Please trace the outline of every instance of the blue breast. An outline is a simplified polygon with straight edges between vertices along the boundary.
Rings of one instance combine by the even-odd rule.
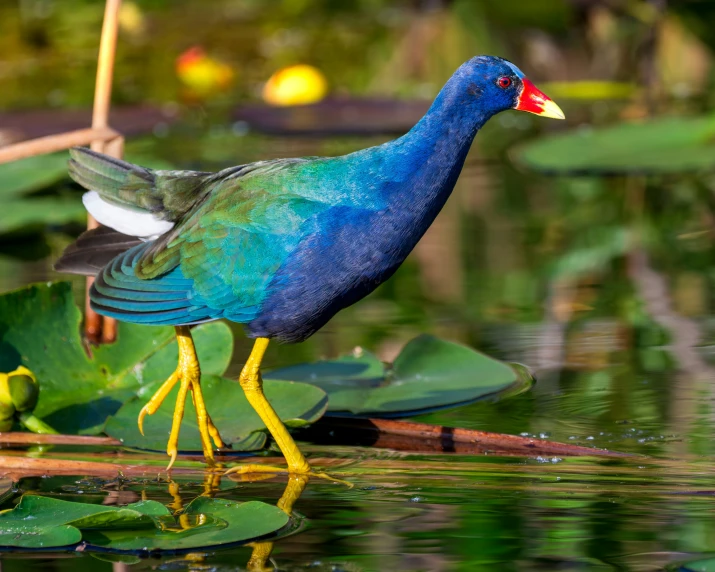
[[[249,337],[273,337],[286,342],[302,341],[317,331],[340,310],[351,305],[366,296],[391,276],[404,261],[440,211],[453,189],[464,162],[475,131],[462,138],[435,140],[417,133],[376,150],[382,156],[365,158],[370,183],[373,187],[374,199],[366,208],[334,207],[318,215],[316,226],[322,230],[303,241],[276,273],[270,284],[258,317],[247,324],[246,329]],[[376,173],[375,164],[382,167]]]

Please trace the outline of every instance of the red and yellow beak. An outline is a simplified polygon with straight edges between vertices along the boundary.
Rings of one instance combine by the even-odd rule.
[[[523,90],[517,99],[517,103],[514,109],[532,113],[544,117],[559,119],[565,119],[565,115],[557,104],[537,88],[534,85],[531,81],[526,78],[522,78]]]

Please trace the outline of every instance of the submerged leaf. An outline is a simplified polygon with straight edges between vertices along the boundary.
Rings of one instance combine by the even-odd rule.
[[[132,554],[113,553],[103,552],[89,552],[89,555],[94,558],[103,562],[127,564],[133,565],[142,562],[141,558]]]
[[[524,371],[489,357],[470,348],[423,334],[409,342],[390,368],[386,368],[374,355],[367,353],[279,369],[265,375],[266,379],[299,381],[315,385],[325,390],[329,397],[328,413],[391,417],[406,416],[475,401],[484,398],[496,398],[506,392],[510,394],[529,387],[532,380]]]
[[[670,117],[655,119],[647,122],[624,124],[598,129],[585,129],[544,138],[517,148],[513,155],[516,161],[536,170],[552,174],[583,174],[680,173],[715,169],[715,116],[695,117]]]
[[[248,451],[262,448],[266,440],[265,426],[248,402],[237,382],[216,376],[203,376],[201,385],[207,408],[224,441],[238,451]],[[172,424],[173,408],[178,390],[178,384],[166,398],[166,404],[156,413],[144,419],[144,437],[139,433],[136,421],[140,411],[147,400],[143,397],[134,399],[125,404],[105,425],[106,434],[121,440],[127,446],[153,450],[164,450]],[[278,414],[288,426],[302,426],[313,422],[321,417],[327,406],[327,397],[324,391],[312,385],[282,381],[264,381],[264,393]],[[187,402],[179,440],[179,449],[186,451],[202,449],[193,404],[190,398]],[[147,393],[157,389],[158,385],[145,387]]]
[[[173,328],[145,326],[120,323],[117,342],[94,349],[91,357],[87,356],[80,334],[81,314],[74,303],[70,283],[63,282],[51,284],[38,284],[0,296],[0,371],[10,371],[22,364],[32,370],[40,385],[40,395],[34,414],[62,433],[98,434],[108,416],[112,414],[143,385],[162,381],[171,374],[176,365],[177,348]],[[204,373],[222,374],[229,362],[233,344],[230,329],[223,323],[211,323],[199,326],[193,330],[199,357],[210,354],[211,358],[202,362]]]

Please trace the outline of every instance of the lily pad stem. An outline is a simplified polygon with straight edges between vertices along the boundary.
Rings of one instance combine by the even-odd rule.
[[[18,419],[22,425],[30,431],[41,434],[58,434],[57,431],[33,415],[29,412],[23,412],[18,415]]]

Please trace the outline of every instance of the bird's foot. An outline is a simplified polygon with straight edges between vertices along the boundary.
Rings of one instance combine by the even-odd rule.
[[[226,471],[224,475],[232,474],[239,475],[248,475],[283,474],[318,478],[345,485],[351,488],[353,485],[347,481],[336,478],[324,472],[316,472],[311,469],[309,465],[297,468],[272,466],[273,465],[251,464],[246,464],[233,467]]]
[[[176,370],[156,392],[142,409],[138,418],[138,427],[143,436],[143,422],[146,415],[151,415],[156,412],[176,384],[180,383],[179,390],[173,416],[172,426],[167,446],[167,454],[171,459],[167,467],[167,471],[171,469],[178,455],[178,443],[180,428],[184,413],[186,398],[190,391],[193,403],[195,407],[204,456],[210,468],[216,466],[212,444],[212,439],[217,449],[225,446],[207,411],[200,385],[200,372],[197,361],[190,360],[186,362],[180,362]]]

